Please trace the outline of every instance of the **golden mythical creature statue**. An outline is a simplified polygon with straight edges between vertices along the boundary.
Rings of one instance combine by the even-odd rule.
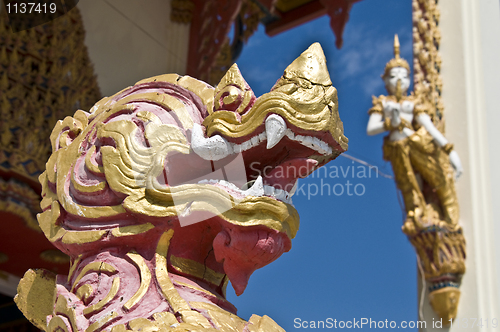
[[[382,76],[389,96],[373,97],[373,106],[369,111],[370,117],[366,132],[370,135],[388,132],[383,145],[384,159],[391,162],[396,183],[403,196],[406,213],[406,219],[402,229],[415,247],[427,281],[429,282],[430,300],[435,311],[449,324],[456,315],[458,305],[460,280],[465,271],[465,242],[459,222],[459,210],[455,187],[455,179],[463,172],[460,159],[453,146],[436,127],[436,110],[432,103],[421,95],[407,94],[410,83],[410,68],[408,62],[400,57],[400,45],[396,34],[394,46],[395,57],[387,63]]]
[[[297,179],[306,176],[348,149],[338,112],[337,93],[330,80],[323,52],[319,44],[314,44],[289,66],[270,92],[257,99],[236,66],[231,67],[216,88],[188,76],[169,74],[146,79],[98,102],[87,112],[80,110],[56,124],[51,136],[53,152],[40,179],[43,187],[42,213],[38,217],[39,224],[47,238],[58,248],[72,258],[69,276],[55,275],[47,271],[28,271],[20,283],[16,303],[31,322],[45,331],[96,332],[104,329],[114,331],[283,331],[271,318],[254,315],[247,322],[236,315],[236,308],[225,299],[225,287],[230,280],[238,295],[243,292],[253,271],[273,261],[289,249],[299,226],[299,216],[291,201]]]

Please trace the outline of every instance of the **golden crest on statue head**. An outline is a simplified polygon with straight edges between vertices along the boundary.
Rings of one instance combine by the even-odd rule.
[[[385,73],[381,76],[384,78],[388,76],[391,69],[398,67],[401,67],[407,69],[409,73],[410,71],[410,67],[407,61],[404,59],[400,57],[400,45],[398,35],[396,34],[394,38],[394,58],[389,61],[386,65],[384,72]]]

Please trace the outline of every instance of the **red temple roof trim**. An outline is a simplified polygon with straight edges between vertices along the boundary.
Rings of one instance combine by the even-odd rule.
[[[343,42],[342,35],[353,4],[362,0],[234,0],[210,1],[192,0],[193,6],[190,35],[187,74],[211,83],[215,85],[223,74],[220,67],[229,67],[234,59],[236,54],[231,54],[231,47],[228,35],[234,23],[241,24],[242,18],[249,13],[242,13],[246,8],[253,7],[260,8],[261,14],[261,21],[266,25],[266,34],[273,36],[317,18],[326,14],[331,18],[330,25],[336,37],[336,46],[340,48]],[[288,10],[280,12],[279,8]]]

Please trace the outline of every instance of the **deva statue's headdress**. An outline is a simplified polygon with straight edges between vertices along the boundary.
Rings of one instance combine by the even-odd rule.
[[[394,58],[389,61],[386,65],[382,78],[384,78],[388,76],[391,69],[398,67],[401,67],[407,69],[409,73],[410,72],[410,68],[408,62],[404,59],[400,57],[400,45],[397,33],[394,38]]]

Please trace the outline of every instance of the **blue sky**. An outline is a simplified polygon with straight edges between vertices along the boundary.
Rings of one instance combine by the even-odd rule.
[[[294,203],[301,217],[300,229],[292,244],[292,249],[275,262],[255,272],[244,294],[237,298],[232,290],[228,288],[228,298],[238,309],[238,315],[247,320],[252,314],[268,315],[288,331],[294,330],[294,318],[304,321],[335,319],[344,321],[365,318],[375,320],[414,321],[418,320],[416,256],[413,249],[400,229],[404,215],[394,181],[373,172],[369,178],[367,168],[346,158],[341,157],[327,165],[327,175],[323,172],[298,183],[305,189],[294,196]],[[392,58],[394,33],[399,33],[402,56],[411,61],[411,0],[365,0],[354,5],[344,35],[344,47],[338,51],[334,45],[335,39],[326,16],[271,38],[266,35],[262,26],[249,41],[237,62],[243,75],[258,97],[268,91],[290,63],[313,42],[320,42],[324,50],[333,84],[338,89],[340,114],[349,142],[348,154],[378,167],[381,173],[392,175],[391,165],[382,159],[382,135],[371,137],[366,136],[367,111],[371,106],[371,95],[386,94],[380,77],[387,61]],[[327,183],[331,187],[327,195]],[[319,190],[323,184],[323,196]],[[316,187],[319,193],[313,196]]]

